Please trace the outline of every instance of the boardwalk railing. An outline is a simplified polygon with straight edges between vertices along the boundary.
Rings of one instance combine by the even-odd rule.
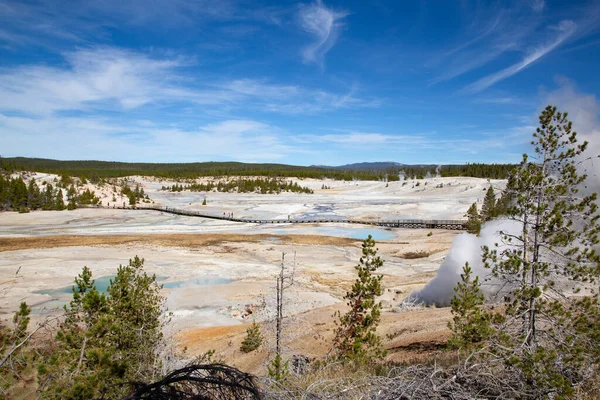
[[[347,219],[333,219],[329,218],[319,219],[300,219],[296,218],[284,219],[273,219],[239,218],[227,215],[220,215],[208,214],[196,211],[178,209],[170,207],[146,206],[140,206],[138,207],[115,207],[121,209],[150,210],[185,216],[198,217],[210,219],[247,223],[270,224],[303,224],[326,223],[337,223],[358,224],[376,226],[399,228],[430,229],[439,229],[462,230],[466,229],[466,220],[433,220],[411,219],[387,220],[371,221]]]

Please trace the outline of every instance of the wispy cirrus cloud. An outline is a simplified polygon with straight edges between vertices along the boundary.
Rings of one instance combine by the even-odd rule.
[[[247,161],[274,161],[292,154],[297,155],[310,150],[291,146],[285,132],[276,125],[233,115],[237,113],[288,114],[318,114],[345,108],[373,107],[377,102],[358,98],[356,86],[341,94],[295,85],[279,84],[257,79],[201,80],[185,71],[198,67],[191,58],[128,51],[110,47],[97,47],[64,53],[64,62],[54,66],[28,65],[0,68],[0,126],[3,155],[19,155],[62,158],[67,157],[137,161],[152,159],[158,161],[236,160]]]
[[[497,94],[495,95],[488,95],[473,99],[473,103],[480,104],[489,104],[512,105],[523,105],[532,107],[536,104],[532,100],[517,96],[508,94]]]
[[[357,97],[356,88],[352,87],[346,92],[338,93],[292,85],[283,85],[255,79],[236,79],[228,81],[201,81],[185,73],[185,69],[193,64],[193,60],[184,57],[170,56],[156,56],[109,47],[101,47],[65,53],[65,66],[29,65],[0,69],[0,110],[23,113],[30,115],[50,114],[65,111],[81,111],[88,112],[112,110],[124,111],[145,107],[161,108],[175,104],[182,107],[202,108],[209,112],[211,108],[248,109],[259,109],[264,112],[291,114],[314,114],[343,108],[370,107],[378,106],[376,100],[365,100]]]
[[[124,2],[116,0],[91,1],[79,0],[32,0],[27,2],[9,0],[0,2],[0,46],[18,49],[23,46],[58,48],[66,44],[84,44],[95,43],[99,40],[109,40],[115,31],[130,29],[151,29],[157,32],[166,32],[177,30],[182,38],[186,35],[197,37],[209,23],[246,23],[245,32],[257,30],[257,26],[279,25],[283,16],[292,12],[280,7],[269,7],[255,6],[249,9],[245,8],[236,0],[221,0],[217,1],[205,0],[129,0]],[[238,36],[241,28],[231,27],[228,29],[219,29],[223,36]]]
[[[68,67],[52,67],[40,65],[24,66],[0,70],[0,109],[16,111],[32,114],[47,114],[60,111],[118,108],[125,109],[135,108],[155,101],[193,97],[193,93],[181,88],[176,87],[169,77],[171,72],[184,63],[179,59],[155,59],[141,54],[110,48],[99,48],[92,50],[84,50],[66,53],[65,57]]]
[[[504,5],[479,3],[475,6],[466,6],[463,10],[464,17],[471,22],[464,27],[458,37],[458,43],[448,50],[443,51],[432,59],[428,65],[435,66],[444,66],[441,73],[430,81],[430,86],[456,78],[486,65],[500,58],[507,52],[519,50],[541,23],[541,19],[537,14],[525,13],[520,5]]]
[[[446,135],[435,132],[409,133],[411,134],[349,131],[345,133],[323,134],[319,135],[313,134],[298,135],[297,140],[303,143],[330,143],[345,148],[362,149],[366,148],[373,149],[380,149],[384,151],[412,152],[420,150],[446,150],[450,148],[458,152],[475,152],[491,148],[503,148],[508,146],[504,140],[491,133],[487,134],[481,134],[479,139],[448,138]],[[511,134],[520,134],[522,127],[510,129]]]
[[[600,14],[600,7],[589,5],[580,9],[574,7],[571,12],[562,14],[562,20],[557,21],[556,16],[546,13],[546,3],[542,0],[534,0],[529,2],[499,3],[478,3],[472,7],[466,6],[463,10],[464,18],[473,21],[462,29],[459,43],[449,50],[443,51],[430,61],[429,66],[440,67],[441,72],[429,82],[429,86],[460,77],[471,76],[479,69],[496,65],[517,55],[521,60],[478,79],[465,86],[459,93],[475,93],[480,92],[516,74],[537,62],[563,45],[569,42],[574,42],[598,30],[595,22]]]
[[[526,68],[546,55],[558,47],[576,33],[577,29],[576,23],[570,20],[564,20],[554,30],[558,32],[556,36],[551,42],[536,48],[532,51],[524,58],[519,62],[508,67],[502,70],[482,78],[464,88],[462,92],[467,92],[474,93],[479,92],[493,85],[498,82],[511,76]]]
[[[325,55],[334,45],[337,40],[342,24],[341,20],[349,14],[347,12],[335,11],[325,6],[321,0],[317,0],[317,2],[310,5],[302,6],[299,13],[299,19],[301,28],[305,31],[313,36],[314,42],[304,48],[302,53],[304,63],[314,63],[323,68]]]

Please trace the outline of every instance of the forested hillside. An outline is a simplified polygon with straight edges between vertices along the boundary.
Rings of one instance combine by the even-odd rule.
[[[507,164],[426,165],[399,165],[395,167],[377,168],[372,168],[373,164],[367,164],[369,168],[343,169],[320,167],[309,167],[280,164],[258,164],[234,162],[167,163],[132,163],[89,160],[85,161],[65,161],[48,159],[16,157],[16,158],[2,158],[2,164],[11,170],[15,169],[84,177],[94,180],[98,178],[121,177],[134,175],[162,177],[167,178],[194,178],[206,176],[255,176],[278,177],[319,178],[329,178],[339,180],[384,180],[395,181],[399,179],[399,175],[421,179],[430,176],[467,176],[483,178],[504,179],[513,165]]]

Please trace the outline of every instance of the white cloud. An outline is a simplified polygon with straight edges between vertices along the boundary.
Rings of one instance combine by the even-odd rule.
[[[340,94],[293,85],[282,85],[254,79],[238,79],[221,82],[207,79],[200,82],[184,72],[193,65],[189,59],[178,57],[152,56],[142,53],[103,47],[82,49],[64,54],[64,62],[55,66],[31,65],[0,69],[0,127],[3,155],[18,155],[42,157],[139,161],[143,160],[166,161],[226,160],[257,161],[279,160],[291,154],[297,155],[309,150],[290,146],[284,132],[275,126],[233,116],[231,109],[290,114],[315,114],[343,108],[376,106],[376,102],[358,99],[355,88]],[[206,123],[206,118],[220,121],[216,123]],[[199,121],[203,121],[201,127],[192,128]]]
[[[9,116],[0,114],[0,128],[3,133],[3,156],[27,156],[66,159],[92,159],[157,162],[180,161],[186,162],[197,161],[230,160],[251,162],[268,161],[285,157],[293,151],[292,147],[285,144],[282,131],[276,127],[251,120],[227,120],[201,126],[196,129],[186,129],[153,123],[145,120],[129,122],[125,124],[101,118],[72,118],[48,117],[34,118]]]
[[[400,152],[414,152],[418,150],[445,150],[451,149],[456,153],[466,152],[471,153],[476,153],[480,151],[509,147],[505,141],[496,134],[492,133],[472,139],[447,138],[447,135],[440,135],[435,132],[427,133],[399,134],[385,134],[374,132],[351,132],[339,134],[325,134],[319,135],[311,134],[299,135],[296,140],[301,143],[330,143],[346,149],[353,149],[358,150],[363,149],[387,151],[394,150]],[[520,131],[515,128],[510,130],[510,135],[520,135]]]
[[[179,29],[186,34],[192,34],[203,29],[207,23],[215,21],[224,22],[247,22],[253,24],[278,24],[282,10],[278,7],[267,7],[255,6],[248,9],[240,6],[237,1],[227,0],[129,0],[125,1],[115,0],[89,1],[81,0],[34,0],[30,1],[0,1],[0,45],[3,41],[10,46],[30,45],[52,47],[60,43],[95,43],[99,38],[110,37],[116,28],[145,26],[160,31]]]
[[[482,78],[466,87],[461,91],[474,93],[479,92],[513,75],[526,68],[558,47],[568,39],[574,35],[577,29],[577,25],[572,20],[565,20],[560,23],[556,29],[559,33],[551,42],[537,48],[532,51],[521,61],[509,67],[495,73]]]
[[[522,102],[520,99],[513,96],[505,96],[503,97],[493,97],[477,99],[474,101],[480,103],[493,104],[517,104]]]
[[[62,111],[97,111],[114,110],[125,111],[145,106],[158,107],[178,103],[194,107],[202,106],[203,111],[210,111],[210,105],[214,108],[233,107],[291,114],[313,114],[343,108],[377,106],[376,102],[359,99],[355,95],[355,87],[341,94],[289,85],[280,85],[252,79],[239,79],[226,82],[193,80],[183,73],[183,68],[189,66],[190,60],[180,57],[152,57],[145,54],[104,47],[92,49],[85,49],[65,54],[66,65],[58,67],[33,65],[0,70],[0,110],[24,113],[30,115],[47,115]]]
[[[508,3],[484,2],[473,7],[469,6],[462,7],[463,12],[462,19],[472,22],[463,25],[458,35],[459,41],[452,49],[436,52],[425,66],[439,70],[430,82],[429,86],[453,79],[464,74],[471,73],[484,66],[499,62],[506,58],[516,56],[522,60],[477,80],[464,88],[462,92],[476,93],[516,74],[568,42],[573,42],[593,34],[598,30],[597,20],[600,15],[600,7],[593,2],[584,7],[567,9],[561,14],[563,20],[557,24],[557,15],[544,12],[547,3],[543,0],[531,0],[527,2],[512,2]]]
[[[110,48],[101,48],[92,50],[82,50],[64,55],[69,68],[42,66],[23,66],[0,73],[0,109],[16,111],[33,114],[46,114],[59,111],[115,108],[130,109],[156,101],[187,99],[195,98],[193,92],[174,86],[168,77],[182,63],[177,60],[166,60],[154,59],[144,55]]]
[[[573,130],[577,132],[578,142],[588,141],[588,148],[581,158],[585,162],[582,162],[581,167],[588,175],[589,184],[586,191],[589,192],[594,191],[600,193],[600,103],[596,95],[592,94],[584,93],[578,90],[571,81],[563,77],[558,78],[559,87],[555,90],[548,92],[543,95],[542,108],[549,104],[557,107],[558,111],[568,112],[568,119],[573,122]]]
[[[400,136],[386,135],[378,133],[372,133],[352,132],[348,134],[330,134],[319,137],[318,140],[328,142],[342,144],[347,144],[361,146],[370,146],[401,141],[404,137]]]
[[[304,48],[302,55],[305,63],[315,63],[323,67],[324,59],[325,55],[334,45],[339,35],[339,31],[342,26],[341,20],[348,15],[346,12],[337,12],[326,7],[321,0],[308,6],[303,6],[299,13],[300,24],[303,29],[314,37],[314,42]]]
[[[429,65],[439,65],[443,70],[439,75],[430,81],[430,86],[442,82],[450,80],[479,68],[499,58],[507,52],[517,51],[532,38],[533,34],[540,24],[540,19],[536,16],[523,14],[520,6],[497,5],[499,4],[487,5],[482,3],[479,7],[465,7],[464,19],[471,21],[459,35],[461,42],[453,48],[444,52],[440,55],[434,56],[434,60],[430,61]]]
[[[544,10],[546,5],[544,0],[533,0],[531,3],[531,7],[533,11],[538,12],[540,12]]]

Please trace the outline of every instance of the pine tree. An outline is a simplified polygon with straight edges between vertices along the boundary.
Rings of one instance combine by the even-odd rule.
[[[489,221],[496,217],[496,201],[493,187],[490,185],[486,193],[482,207],[481,214],[481,218],[483,222]]]
[[[28,326],[30,321],[31,308],[27,304],[26,302],[21,302],[18,310],[13,317],[13,322],[14,326],[13,337],[16,341],[23,339],[26,335]]]
[[[383,260],[378,256],[373,238],[370,234],[362,245],[362,256],[359,264],[355,267],[358,277],[351,289],[344,297],[350,309],[346,314],[341,315],[338,311],[335,315],[338,321],[334,342],[334,349],[340,358],[352,360],[358,362],[368,362],[373,359],[383,358],[387,353],[381,346],[381,338],[375,333],[380,319],[380,314],[382,306],[380,302],[376,302],[376,297],[382,294],[381,282],[383,275],[374,275],[378,268],[383,267]]]
[[[246,330],[246,336],[241,345],[240,350],[245,353],[251,352],[257,349],[261,346],[263,339],[260,330],[260,326],[255,322],[253,322],[250,327]]]
[[[280,382],[284,380],[288,377],[289,373],[289,361],[284,362],[280,354],[278,352],[275,357],[269,364],[267,367],[269,377],[276,381]]]
[[[0,172],[0,210],[5,210],[10,208],[10,189],[9,180],[4,178],[4,177]]]
[[[52,185],[48,183],[43,193],[42,194],[42,202],[41,206],[43,210],[50,210],[54,209],[55,205],[54,192]]]
[[[135,207],[137,200],[135,194],[132,192],[130,192],[128,196],[129,200],[129,204],[131,207]]]
[[[480,287],[479,277],[472,278],[472,270],[467,262],[461,275],[461,280],[454,289],[455,294],[451,302],[451,308],[453,316],[452,322],[448,323],[448,327],[454,332],[448,342],[450,346],[462,349],[469,349],[487,339],[490,333],[490,323],[488,314],[482,308],[484,301],[484,296]]]
[[[123,377],[129,381],[143,381],[153,376],[158,365],[158,356],[156,350],[163,339],[162,329],[165,324],[161,317],[163,311],[164,299],[160,293],[162,286],[158,284],[155,275],[148,275],[143,269],[144,260],[136,256],[126,266],[119,266],[115,279],[111,281],[107,291],[110,310],[111,322],[112,345],[118,349],[114,355],[119,362],[123,369]]]
[[[25,302],[21,302],[18,310],[13,317],[13,329],[0,329],[0,391],[2,394],[2,398],[12,398],[11,387],[14,388],[16,381],[23,379],[22,373],[27,367],[31,358],[31,354],[27,338],[27,331],[30,320],[31,309]]]
[[[477,204],[473,203],[469,209],[468,208],[467,215],[468,219],[466,224],[467,232],[478,235],[480,233],[481,225],[481,220],[477,208]]]
[[[77,197],[78,196],[74,195],[69,198],[69,199],[67,207],[68,210],[72,210],[76,209],[78,204],[77,201]]]
[[[77,196],[77,192],[74,185],[72,184],[71,184],[67,191],[67,199],[70,201],[72,198]]]
[[[503,243],[490,248],[484,247],[484,263],[509,292],[503,294],[507,300],[504,318],[494,327],[504,341],[495,343],[495,352],[508,364],[519,369],[532,388],[561,397],[572,393],[574,384],[591,380],[599,373],[600,358],[598,293],[594,290],[600,276],[600,257],[593,248],[598,245],[600,229],[598,223],[597,194],[586,196],[578,193],[578,188],[585,183],[586,175],[578,172],[579,161],[588,143],[579,144],[566,113],[557,112],[556,107],[548,106],[540,116],[540,126],[534,134],[535,163],[525,154],[520,165],[511,173],[507,190],[513,200],[507,216],[518,223],[518,234],[503,233]],[[578,296],[570,296],[566,290],[572,288]]]
[[[73,289],[73,299],[65,309],[65,318],[57,334],[55,347],[38,366],[39,379],[43,398],[60,399],[122,398],[130,391],[127,382],[140,382],[154,380],[159,369],[158,348],[163,339],[162,332],[163,322],[161,318],[163,302],[160,292],[161,286],[156,283],[156,277],[147,275],[143,270],[143,260],[136,257],[128,265],[119,267],[115,279],[111,281],[105,296],[96,289],[91,271],[86,267],[76,279]]]
[[[103,385],[113,382],[115,378],[111,372],[112,365],[110,356],[114,349],[110,347],[107,339],[108,323],[108,309],[106,297],[97,290],[90,269],[84,266],[82,273],[76,279],[73,288],[73,299],[65,308],[65,317],[56,336],[56,347],[47,358],[41,360],[38,371],[43,398],[60,399],[93,398],[98,397]]]
[[[496,204],[495,211],[495,215],[496,217],[501,216],[506,216],[509,212],[510,205],[512,200],[512,197],[509,191],[505,190],[497,201]]]
[[[34,179],[30,179],[27,190],[28,194],[27,205],[29,209],[35,210],[41,207],[41,201],[42,203],[40,188],[36,183]]]
[[[65,209],[65,206],[63,198],[63,194],[62,189],[58,189],[56,196],[55,206],[54,209],[60,211]]]
[[[27,187],[21,177],[11,179],[10,190],[10,203],[13,210],[19,210],[27,207],[28,193]]]

